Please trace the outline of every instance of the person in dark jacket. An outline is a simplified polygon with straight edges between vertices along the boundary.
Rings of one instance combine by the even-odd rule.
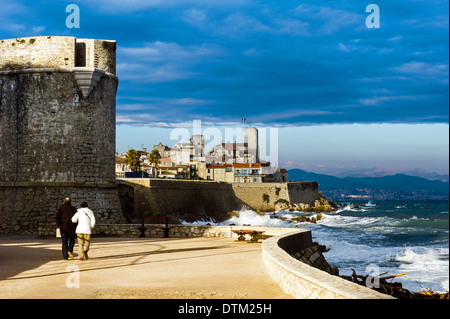
[[[75,242],[76,234],[75,235],[76,225],[71,220],[77,211],[77,209],[71,205],[71,199],[67,197],[64,201],[64,203],[58,210],[55,217],[56,223],[60,229],[62,241],[62,253],[65,260],[69,259],[73,259],[73,250]]]

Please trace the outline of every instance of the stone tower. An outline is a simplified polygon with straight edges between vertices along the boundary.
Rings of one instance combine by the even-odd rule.
[[[194,135],[193,135],[191,139],[191,143],[193,146],[193,155],[196,156],[205,156],[205,139],[204,135],[198,134]]]
[[[248,162],[251,163],[259,163],[259,157],[258,136],[258,130],[254,127],[246,127],[245,130],[245,142],[247,145],[247,152]]]
[[[83,200],[87,202],[96,215],[99,223],[120,223],[124,221],[115,181],[115,134],[116,98],[118,79],[115,75],[116,55],[116,41],[110,41],[44,36],[40,37],[0,40],[0,233],[36,233],[39,225],[53,223],[56,210],[67,196],[72,197],[72,204],[77,208]]]

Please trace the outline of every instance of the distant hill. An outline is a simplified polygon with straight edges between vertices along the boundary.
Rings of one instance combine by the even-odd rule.
[[[424,178],[411,176],[402,174],[380,177],[363,177],[359,178],[351,177],[339,178],[334,176],[307,172],[300,169],[292,169],[288,171],[290,181],[305,181],[314,180],[318,182],[320,189],[356,189],[365,188],[391,190],[397,191],[408,192],[424,191],[441,194],[449,195],[449,182],[445,182],[434,180],[429,180]]]

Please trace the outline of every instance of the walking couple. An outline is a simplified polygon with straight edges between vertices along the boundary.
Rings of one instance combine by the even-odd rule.
[[[76,208],[71,205],[71,200],[68,196],[64,201],[64,203],[58,210],[55,217],[56,223],[60,229],[62,241],[62,253],[65,260],[70,259],[74,259],[73,250],[75,243],[75,236],[78,239],[79,255],[80,260],[88,259],[88,253],[90,245],[92,230],[95,226],[95,217],[92,211],[88,208],[88,204],[85,202],[81,203],[81,208],[77,210]]]

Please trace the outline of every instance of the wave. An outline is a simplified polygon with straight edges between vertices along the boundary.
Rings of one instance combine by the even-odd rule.
[[[278,227],[294,227],[310,229],[314,240],[331,249],[324,256],[330,264],[339,268],[341,274],[351,275],[351,269],[355,269],[358,274],[367,274],[367,267],[371,264],[376,264],[380,269],[380,273],[387,271],[391,274],[408,273],[397,281],[402,282],[404,287],[411,291],[419,291],[424,288],[429,288],[440,293],[449,289],[448,230],[448,218],[444,217],[436,218],[443,209],[422,213],[416,210],[398,214],[398,210],[405,211],[409,209],[400,208],[393,213],[389,212],[396,204],[383,206],[372,204],[372,206],[358,206],[346,205],[337,211],[329,213],[321,213],[322,217],[319,221],[316,213],[295,212],[284,210],[273,213],[261,214],[249,209],[243,209],[222,223],[215,223],[211,221],[200,221],[195,224],[228,225],[232,224],[240,226],[244,225]],[[300,216],[316,217],[317,223],[295,221],[291,219]]]
[[[449,248],[434,248],[414,247],[416,248],[407,247],[397,253],[390,261],[399,263],[398,268],[400,272],[407,272],[405,279],[412,286],[416,285],[416,290],[421,290],[425,288],[431,288],[437,291],[449,291],[449,279],[448,275],[449,271]]]
[[[240,210],[237,216],[233,216],[229,219],[225,221],[217,224],[222,225],[228,225],[232,224],[240,226],[246,225],[257,226],[280,227],[292,227],[292,223],[290,221],[279,218],[273,218],[268,214],[259,214],[252,210]],[[272,216],[277,216],[276,214]]]

